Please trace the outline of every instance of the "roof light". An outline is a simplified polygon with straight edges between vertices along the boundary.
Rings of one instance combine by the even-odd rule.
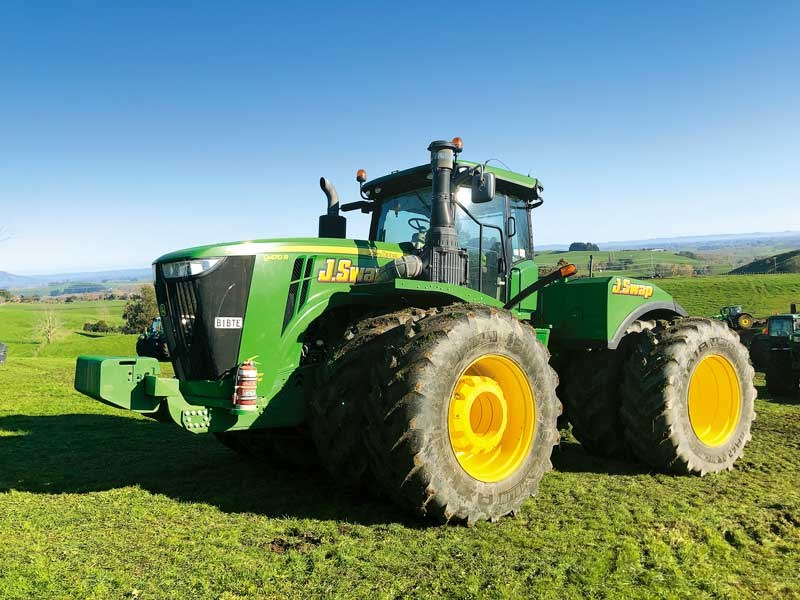
[[[455,150],[457,153],[462,151],[463,149],[463,140],[459,137],[455,137],[452,140],[452,144],[455,146]]]
[[[358,169],[357,173],[356,178],[359,183],[363,183],[367,181],[367,174],[365,170],[363,169]]]

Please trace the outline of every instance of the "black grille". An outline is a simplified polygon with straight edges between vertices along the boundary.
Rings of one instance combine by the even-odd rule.
[[[303,258],[297,258],[294,262],[289,290],[285,307],[284,317],[281,331],[284,332],[288,324],[291,320],[294,314],[300,275],[302,271]]]
[[[173,279],[164,279],[160,264],[157,269],[156,292],[165,333],[176,373],[181,380],[215,380],[221,378],[237,366],[242,329],[238,328],[218,328],[215,323],[216,319],[244,318],[246,310],[255,256],[235,256],[222,259],[213,269],[196,276]]]
[[[314,260],[313,257],[310,257],[307,262],[303,277],[303,281],[301,289],[300,297],[298,303],[298,308],[302,308],[306,301],[310,284],[310,280],[312,268]]]
[[[300,257],[296,258],[294,262],[287,296],[281,333],[283,334],[296,313],[296,311],[304,305],[307,299],[314,260],[313,256],[307,259]]]

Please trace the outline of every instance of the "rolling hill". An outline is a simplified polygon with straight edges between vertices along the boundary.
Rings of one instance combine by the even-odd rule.
[[[731,271],[731,274],[752,274],[775,273],[800,273],[800,250],[794,250],[751,262],[746,265],[737,268]]]

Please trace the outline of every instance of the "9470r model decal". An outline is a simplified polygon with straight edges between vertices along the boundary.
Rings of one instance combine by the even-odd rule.
[[[378,268],[373,266],[365,267],[354,265],[352,260],[343,258],[339,259],[329,258],[325,260],[325,268],[318,272],[317,281],[321,283],[347,283],[354,284],[375,282],[377,276]]]
[[[639,296],[648,299],[654,294],[654,287],[651,285],[632,283],[630,279],[616,277],[611,292],[618,295],[622,295]]]

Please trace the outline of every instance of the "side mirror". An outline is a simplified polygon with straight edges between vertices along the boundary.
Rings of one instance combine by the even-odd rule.
[[[471,199],[472,203],[486,203],[492,201],[495,195],[496,179],[494,173],[484,172],[477,172],[473,174],[471,184]]]

